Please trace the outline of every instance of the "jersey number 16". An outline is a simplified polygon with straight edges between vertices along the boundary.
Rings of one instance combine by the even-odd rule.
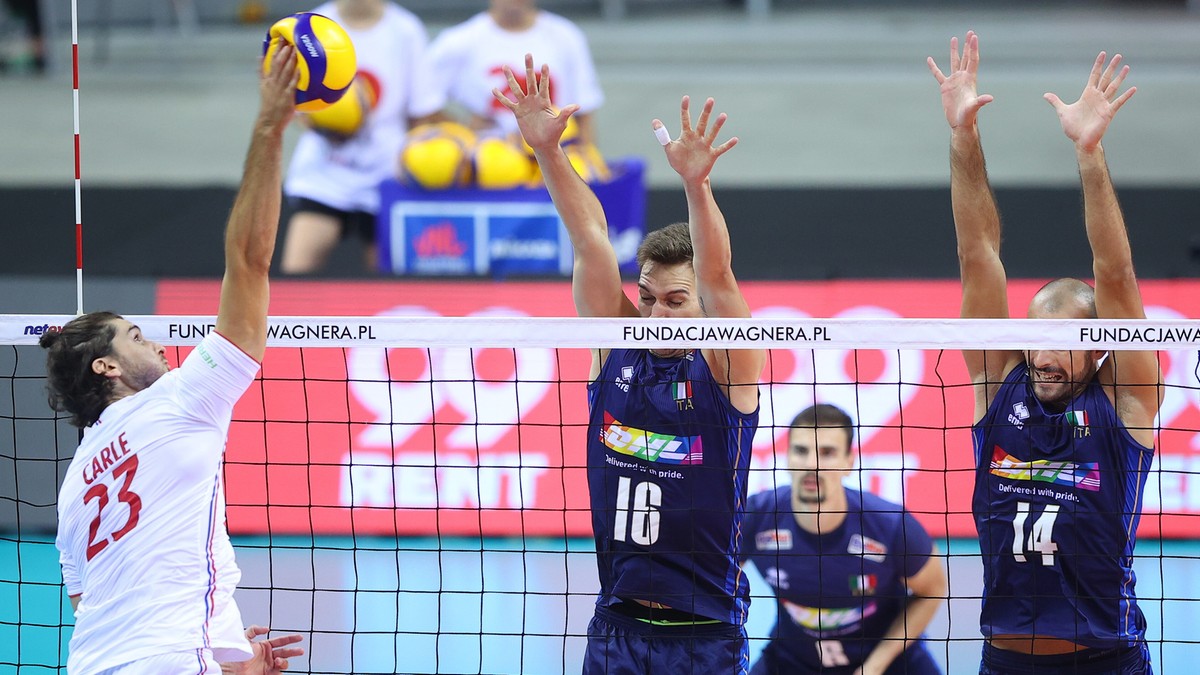
[[[619,477],[616,501],[614,536],[615,541],[631,541],[636,544],[648,546],[656,542],[659,536],[660,516],[659,508],[662,500],[662,488],[651,481],[642,481],[632,486],[632,514],[631,510],[631,488],[632,480],[628,477]]]

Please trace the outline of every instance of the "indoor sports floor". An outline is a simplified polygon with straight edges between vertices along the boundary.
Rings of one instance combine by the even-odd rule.
[[[589,540],[484,539],[461,539],[379,539],[319,538],[277,538],[271,548],[265,538],[235,538],[243,579],[237,596],[246,623],[270,624],[277,629],[304,633],[309,654],[293,664],[292,673],[579,673],[585,633],[598,583]],[[52,540],[24,541],[18,545],[7,537],[0,547],[0,663],[57,664],[65,655],[69,632],[56,627],[70,620]],[[1197,645],[1195,626],[1200,624],[1200,542],[1143,540],[1137,546],[1138,595],[1147,620],[1156,673],[1178,673],[1193,665]],[[952,674],[977,672],[980,647],[977,619],[981,569],[974,541],[956,540],[938,545],[948,552],[951,603],[937,615],[927,632],[935,658]],[[752,603],[748,632],[752,638],[765,638],[774,619],[774,602],[760,597]],[[66,672],[53,666],[0,666],[0,675],[30,675]],[[757,597],[770,590],[751,569],[751,592]],[[752,659],[764,643],[752,640]]]

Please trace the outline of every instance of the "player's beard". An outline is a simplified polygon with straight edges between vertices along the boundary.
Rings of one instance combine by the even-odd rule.
[[[165,362],[159,361],[151,362],[147,361],[135,362],[130,361],[121,363],[124,371],[123,378],[133,391],[142,391],[153,384],[167,372],[169,368]]]

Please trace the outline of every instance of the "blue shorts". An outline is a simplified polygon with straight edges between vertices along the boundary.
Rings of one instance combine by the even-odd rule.
[[[1018,675],[1024,673],[1037,673],[1041,675],[1153,675],[1148,647],[1145,643],[1134,646],[1103,649],[1093,648],[1061,655],[1033,656],[996,648],[985,642],[979,674],[984,675]]]
[[[744,628],[725,623],[673,626],[655,626],[603,607],[597,607],[595,615],[589,624],[587,648],[582,671],[584,675],[647,675],[651,673],[670,673],[674,675],[709,675],[714,673],[744,675],[748,672],[749,660],[748,645]]]
[[[911,645],[895,659],[883,675],[941,675],[943,673],[922,641]],[[760,657],[755,663],[750,675],[788,675],[815,669],[812,665],[806,666],[794,659],[789,659],[782,655],[787,651],[778,641],[773,640],[764,649]],[[852,666],[838,667],[814,667],[824,674],[835,675],[851,675],[856,672],[860,663]],[[805,641],[802,648],[815,649],[814,643]]]

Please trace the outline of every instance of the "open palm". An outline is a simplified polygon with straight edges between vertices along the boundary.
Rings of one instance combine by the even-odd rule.
[[[691,125],[689,97],[684,96],[681,103],[681,132],[679,138],[663,146],[670,165],[686,183],[694,183],[707,178],[717,158],[736,145],[738,141],[737,137],[732,138],[717,146],[713,145],[727,117],[724,113],[719,114],[710,127],[709,122],[714,103],[712,98],[707,99],[695,127]],[[663,126],[661,120],[655,119],[651,125],[656,129]]]
[[[979,61],[978,35],[970,30],[966,36],[961,54],[959,54],[957,37],[951,39],[951,53],[948,76],[941,71],[932,57],[927,57],[927,64],[939,84],[944,111],[951,128],[968,127],[974,125],[979,110],[994,99],[991,95],[977,95],[977,77]]]
[[[1056,110],[1064,133],[1081,149],[1090,150],[1098,146],[1116,113],[1137,90],[1133,86],[1118,96],[1120,87],[1129,71],[1128,65],[1118,70],[1123,57],[1117,53],[1105,69],[1106,54],[1101,52],[1094,63],[1088,82],[1078,100],[1070,104],[1065,103],[1053,93],[1048,93],[1043,96]]]
[[[492,94],[500,103],[513,112],[522,135],[528,145],[536,151],[557,147],[570,117],[580,108],[574,104],[557,111],[550,101],[550,73],[548,64],[543,64],[539,78],[534,76],[533,56],[527,53],[525,57],[527,91],[523,90],[506,64],[503,69],[514,99],[510,99],[498,89],[493,89]]]

